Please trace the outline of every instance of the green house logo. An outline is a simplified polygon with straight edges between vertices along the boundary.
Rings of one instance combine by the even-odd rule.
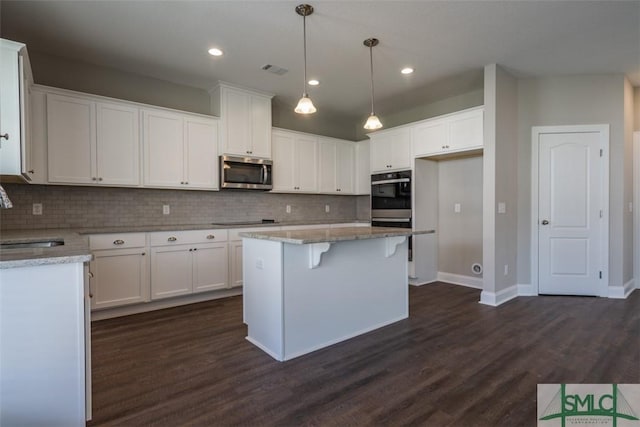
[[[562,427],[566,426],[568,419],[571,425],[603,424],[604,419],[611,422],[612,427],[618,427],[618,420],[625,420],[636,421],[640,420],[629,403],[616,384],[611,384],[610,392],[593,392],[567,392],[567,384],[560,384],[559,389],[542,413],[540,421],[559,419]]]

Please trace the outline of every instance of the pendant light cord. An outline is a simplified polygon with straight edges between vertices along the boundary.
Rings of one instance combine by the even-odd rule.
[[[307,97],[308,95],[306,90],[307,84],[307,76],[306,72],[307,64],[306,41],[306,15],[307,14],[303,15],[303,41],[304,63],[304,76],[303,97]]]
[[[369,46],[370,50],[370,61],[371,81],[371,115],[374,115],[374,93],[373,72],[373,68],[372,49],[372,45]]]

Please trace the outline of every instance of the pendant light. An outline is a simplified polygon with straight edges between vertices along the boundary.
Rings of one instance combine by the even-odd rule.
[[[300,114],[311,114],[317,111],[307,93],[306,57],[306,17],[314,12],[314,8],[308,4],[300,4],[295,9],[296,12],[303,17],[303,33],[304,55],[304,83],[303,96],[299,101],[294,111]]]
[[[371,82],[371,113],[364,125],[364,129],[370,130],[374,130],[382,128],[383,126],[379,119],[374,112],[374,92],[373,73],[373,69],[372,48],[378,45],[379,40],[375,38],[369,38],[363,42],[365,46],[369,47],[370,53],[370,60]]]

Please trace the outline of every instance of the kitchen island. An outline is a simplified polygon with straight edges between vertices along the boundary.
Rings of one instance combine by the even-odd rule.
[[[241,233],[243,240],[243,264],[244,286],[243,297],[245,322],[248,326],[248,340],[278,361],[285,361],[373,330],[408,317],[408,236],[415,234],[427,234],[435,231],[415,231],[399,228],[369,227],[346,227],[329,229],[278,231],[260,231]]]

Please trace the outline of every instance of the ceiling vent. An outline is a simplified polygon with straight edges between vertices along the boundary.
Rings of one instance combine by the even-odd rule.
[[[273,73],[277,75],[283,75],[288,72],[288,70],[284,68],[274,65],[270,64],[266,64],[261,67],[262,71],[263,70]]]

